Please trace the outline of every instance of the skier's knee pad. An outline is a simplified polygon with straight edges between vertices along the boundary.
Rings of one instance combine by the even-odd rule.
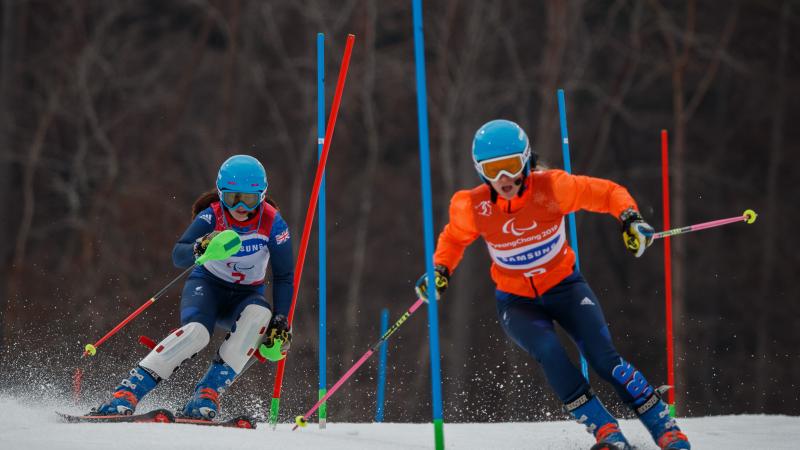
[[[232,330],[219,348],[219,355],[237,374],[241,373],[247,362],[261,343],[272,315],[271,311],[262,305],[250,304],[244,308],[234,325]]]
[[[167,379],[182,362],[193,356],[205,347],[210,342],[210,335],[205,326],[197,322],[191,322],[172,332],[165,338],[141,361],[139,365],[153,372],[163,379]]]

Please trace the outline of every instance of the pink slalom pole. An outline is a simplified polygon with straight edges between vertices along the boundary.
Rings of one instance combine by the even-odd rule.
[[[292,431],[296,430],[299,426],[305,426],[308,419],[323,403],[327,401],[360,366],[369,359],[392,334],[426,301],[420,297],[383,335],[376,343],[372,345],[368,351],[348,370],[315,405],[302,416],[298,416],[295,420],[296,424],[292,429]]]
[[[677,228],[656,233],[653,236],[653,240],[675,235],[717,227],[733,223],[744,222],[750,224],[756,221],[757,215],[753,210],[749,209],[742,213],[742,215],[734,217],[706,222],[701,223],[679,228]]]

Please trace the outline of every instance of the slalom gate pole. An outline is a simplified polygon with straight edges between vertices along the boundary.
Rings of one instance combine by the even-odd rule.
[[[564,168],[567,173],[571,174],[571,161],[570,157],[567,121],[564,89],[557,89],[557,95],[562,143],[562,153],[564,164]],[[580,271],[580,263],[578,247],[578,239],[575,216],[574,212],[568,214],[568,219],[570,239],[571,246],[575,255],[575,268]],[[585,379],[589,380],[588,366],[587,361],[584,356],[580,354],[581,371]]]
[[[76,367],[73,376],[73,402],[76,407],[79,403],[81,394],[81,387],[83,372],[80,367]]]
[[[241,245],[241,241],[237,233],[232,230],[225,230],[217,235],[209,244],[207,249],[203,255],[196,259],[195,263],[187,268],[121,322],[105,335],[93,344],[87,344],[82,357],[88,356],[94,356],[98,347],[155,302],[159,298],[172,286],[195,268],[210,260],[221,260],[226,259],[237,252]]]
[[[322,153],[320,156],[305,222],[294,274],[293,291],[293,296],[287,322],[291,326],[293,320],[308,243],[315,213],[324,170],[327,160],[343,91],[355,38],[354,34],[348,34],[331,109],[324,140]],[[278,361],[269,418],[271,426],[274,430],[277,423],[283,376],[287,357]]]
[[[653,240],[667,237],[721,226],[734,223],[744,222],[748,224],[754,223],[758,215],[751,209],[743,211],[742,215],[729,218],[716,220],[663,231],[653,234]]]
[[[371,346],[367,352],[362,355],[351,368],[346,371],[345,373],[317,403],[302,416],[297,416],[295,420],[295,426],[291,429],[293,431],[300,427],[305,427],[308,419],[323,403],[329,399],[356,370],[368,360],[371,355],[375,353],[386,340],[413,314],[426,301],[419,297],[413,305],[382,335],[380,339]]]
[[[672,307],[673,302],[672,293],[671,248],[669,235],[664,238],[664,262],[665,302],[666,320],[665,327],[666,333],[667,367],[668,385],[672,386],[668,394],[668,402],[671,417],[675,417],[675,394],[676,388],[675,383],[674,360],[673,314]],[[670,225],[670,210],[668,156],[668,135],[667,130],[661,130],[661,153],[662,175],[662,191],[663,229],[669,229]]]
[[[326,218],[326,178],[324,170],[320,188],[318,221],[319,293],[319,375],[318,398],[322,398],[326,392],[326,346],[327,287]],[[325,128],[325,80],[324,57],[324,33],[317,33],[317,104],[318,158],[321,158],[324,144]],[[322,403],[319,414],[319,429],[326,428],[327,405]]]
[[[425,258],[428,286],[435,286],[435,276],[433,260],[434,244],[433,229],[432,196],[429,142],[425,60],[422,6],[421,0],[412,0],[417,106],[419,133],[424,233]],[[443,450],[444,444],[439,337],[438,310],[436,295],[431,295],[428,306],[428,321],[431,368],[432,400],[432,419],[434,428],[435,450]]]
[[[376,413],[375,422],[379,423],[383,422],[384,416],[385,391],[386,379],[387,351],[387,345],[385,341],[380,345],[379,354],[379,360],[377,382],[376,405]],[[389,312],[387,308],[383,308],[381,314],[381,324],[380,329],[381,335],[385,335],[388,328]]]

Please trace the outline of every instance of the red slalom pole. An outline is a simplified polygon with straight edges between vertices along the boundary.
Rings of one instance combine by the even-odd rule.
[[[293,320],[308,243],[318,200],[321,182],[323,177],[344,87],[355,37],[353,34],[348,34],[345,47],[325,135],[322,152],[320,156],[304,226],[298,257],[295,268],[293,284],[293,295],[287,322],[291,326]],[[286,357],[278,362],[270,411],[270,423],[274,429],[277,423],[282,384],[285,367]]]
[[[672,294],[671,251],[670,236],[665,236],[664,241],[665,304],[666,310],[666,340],[668,383],[673,388],[668,391],[668,402],[671,416],[675,417],[675,384],[674,361],[673,317],[672,306],[673,301]],[[661,136],[662,191],[663,221],[663,230],[670,230],[670,210],[668,156],[668,135],[667,130],[661,129]]]
[[[81,368],[77,367],[73,375],[73,401],[76,406],[79,403],[81,394],[81,387],[83,372]]]

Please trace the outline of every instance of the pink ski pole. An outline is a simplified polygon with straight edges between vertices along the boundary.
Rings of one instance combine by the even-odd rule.
[[[756,221],[757,215],[752,209],[746,209],[743,214],[739,216],[711,221],[679,228],[677,228],[656,233],[653,236],[653,240],[666,237],[716,227],[739,222],[745,222],[749,225]]]
[[[376,352],[385,341],[425,302],[425,299],[419,298],[383,335],[332,387],[311,409],[302,416],[297,416],[295,420],[295,426],[291,429],[293,431],[300,427],[305,427],[308,419],[323,403],[335,393],[338,389],[372,354]]]

